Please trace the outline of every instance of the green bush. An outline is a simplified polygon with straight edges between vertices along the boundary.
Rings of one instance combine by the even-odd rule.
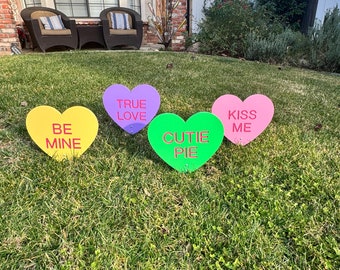
[[[253,33],[250,33],[247,38],[247,49],[246,53],[245,58],[249,60],[254,60],[264,62],[280,64],[284,63],[289,64],[293,66],[302,66],[304,65],[308,67],[307,63],[308,61],[304,59],[306,54],[306,49],[310,47],[310,42],[307,36],[298,31],[294,31],[288,28],[279,33],[276,33],[265,36]]]
[[[318,70],[322,70],[334,72],[340,72],[340,13],[338,7],[327,13],[324,22],[321,26],[313,28],[307,36],[298,31],[294,31],[290,28],[285,28],[278,18],[265,8],[258,6],[253,7],[249,1],[243,0],[215,0],[209,7],[205,7],[203,11],[205,18],[200,25],[200,31],[196,38],[200,43],[200,51],[203,53],[223,55],[234,57],[243,57],[249,60],[254,60],[272,63],[287,63],[291,65],[305,67]]]
[[[310,44],[308,52],[305,57],[309,63],[310,67],[314,69],[326,70],[333,72],[340,72],[340,11],[338,7],[337,7],[327,13],[325,17],[324,22],[320,27],[315,27],[309,34]]]
[[[304,0],[288,0],[290,1],[284,0],[256,0],[256,5],[263,7],[271,11],[272,14],[281,21],[284,25],[296,30],[300,29],[303,18],[307,5],[308,1]]]
[[[288,29],[280,34],[271,34],[265,38],[255,34],[256,33],[250,33],[247,38],[247,50],[245,56],[246,59],[252,60],[256,60],[264,62],[276,63],[280,63],[285,60],[290,49],[293,45],[295,40],[295,34],[292,30]]]
[[[200,31],[198,35],[198,39],[201,43],[200,49],[203,53],[216,54],[223,54],[235,57],[243,56],[246,49],[246,35],[256,27],[254,16],[252,16],[253,11],[250,5],[249,1],[244,0],[224,1],[219,1],[215,0],[212,5],[208,7],[204,7],[203,12],[205,18],[200,25]]]
[[[326,14],[324,22],[322,25],[314,27],[307,36],[304,35],[297,31],[293,31],[288,28],[280,33],[268,34],[265,32],[247,34],[247,48],[245,56],[246,59],[274,63],[287,63],[291,65],[305,67],[317,70],[321,70],[340,73],[340,15],[339,8],[337,7]]]
[[[234,57],[245,57],[248,48],[250,35],[254,35],[258,37],[266,38],[275,33],[279,33],[283,31],[283,27],[278,18],[277,18],[265,8],[261,6],[254,8],[251,2],[247,0],[215,0],[211,6],[203,8],[203,12],[206,17],[200,25],[200,31],[197,37],[201,44],[201,52],[211,54],[222,54]]]

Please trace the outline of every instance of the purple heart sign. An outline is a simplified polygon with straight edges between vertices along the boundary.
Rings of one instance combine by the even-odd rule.
[[[126,86],[119,84],[108,86],[103,95],[103,104],[106,111],[113,121],[121,127],[125,131],[130,134],[135,134],[144,128],[155,116],[160,106],[160,96],[156,89],[150,85],[144,84],[139,85],[130,91]]]

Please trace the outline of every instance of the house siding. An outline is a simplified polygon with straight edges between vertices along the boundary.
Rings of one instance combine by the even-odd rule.
[[[337,5],[339,9],[340,7],[340,0],[319,0],[318,3],[316,14],[316,23],[323,23],[324,18],[326,14],[328,11],[334,9]]]

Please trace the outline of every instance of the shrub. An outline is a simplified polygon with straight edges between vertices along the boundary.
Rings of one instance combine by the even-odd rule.
[[[250,33],[247,38],[247,50],[245,55],[246,59],[252,60],[256,60],[264,62],[279,63],[285,59],[288,49],[292,42],[293,37],[293,33],[290,29],[278,35],[276,34],[270,34],[267,38],[263,38],[259,36],[254,33]]]
[[[320,69],[329,71],[334,72],[340,72],[340,12],[338,7],[336,7],[327,13],[325,17],[324,22],[321,26],[314,28],[309,34],[310,44],[308,54],[304,57],[306,57],[309,63],[311,68],[316,69]]]
[[[198,35],[198,39],[201,43],[200,48],[203,53],[216,54],[224,54],[235,57],[243,56],[246,49],[246,38],[247,34],[254,29],[256,25],[252,12],[253,12],[249,2],[245,0],[223,1],[219,1],[215,0],[210,7],[203,7],[203,13],[206,17],[200,25],[200,31]]]
[[[286,62],[292,65],[305,67],[318,70],[322,70],[340,73],[340,15],[339,8],[337,7],[327,13],[323,24],[319,26],[314,27],[307,36],[304,35],[299,32],[288,29],[280,33],[268,34],[264,32],[247,34],[247,48],[245,58],[251,60],[256,60],[265,62],[278,63]]]
[[[300,65],[300,60],[303,56],[307,47],[309,46],[307,37],[300,32],[292,30],[288,28],[279,33],[272,33],[265,37],[251,33],[247,36],[247,49],[245,57],[246,59],[272,63],[281,63],[285,62],[290,64],[296,66]]]
[[[327,13],[323,24],[312,29],[308,35],[304,35],[300,32],[291,30],[291,28],[284,28],[279,18],[262,6],[257,6],[253,7],[248,1],[242,0],[215,0],[209,8],[205,7],[203,11],[205,18],[200,25],[200,31],[196,40],[200,42],[200,49],[202,53],[217,54],[222,54],[233,57],[243,57],[247,59],[273,63],[287,63],[291,65],[340,73],[340,14],[338,6]]]
[[[234,57],[244,57],[247,51],[250,35],[256,35],[256,37],[266,38],[275,33],[279,33],[283,31],[283,27],[278,18],[267,9],[261,6],[254,7],[250,1],[242,0],[215,0],[209,8],[205,7],[203,11],[205,18],[200,25],[200,31],[197,37],[201,44],[201,52],[212,54],[223,54]]]
[[[290,1],[284,0],[255,0],[256,4],[270,10],[275,17],[280,19],[280,21],[291,28],[296,30],[300,28],[300,25],[307,6],[307,0],[288,0]]]

